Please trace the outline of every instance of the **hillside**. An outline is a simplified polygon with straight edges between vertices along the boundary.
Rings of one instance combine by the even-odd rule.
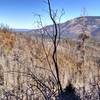
[[[0,100],[3,96],[7,96],[10,98],[9,96],[10,94],[12,99],[8,99],[11,100],[16,100],[13,98],[18,97],[22,98],[22,96],[26,96],[33,98],[32,100],[44,100],[43,95],[41,95],[41,93],[38,88],[40,88],[48,94],[48,91],[51,95],[53,99],[54,97],[54,92],[56,96],[57,83],[52,73],[52,70],[54,74],[55,72],[54,65],[52,59],[52,52],[53,48],[51,40],[47,38],[42,40],[42,38],[40,37],[35,37],[32,39],[21,34],[18,34],[10,32],[2,32],[1,30],[0,35],[0,55],[1,53],[0,60],[0,72],[3,72],[0,76]],[[72,41],[71,39],[67,40],[65,39],[61,39],[60,44],[59,44],[57,53],[58,53],[57,59],[60,72],[60,78],[63,89],[67,89],[66,88],[70,82],[76,90],[80,95],[81,99],[82,98],[81,94],[83,87],[84,87],[88,94],[86,95],[89,95],[89,93],[92,93],[94,97],[92,98],[95,98],[97,92],[96,88],[93,87],[92,84],[96,84],[100,85],[99,77],[100,73],[100,67],[99,69],[100,63],[100,43],[92,42],[94,41],[88,40],[85,44],[85,65],[80,65],[80,62],[82,58],[80,50],[77,49],[78,43],[79,42],[74,40]],[[92,92],[92,89],[94,89],[94,92]],[[87,100],[89,100],[88,97]]]
[[[71,20],[67,21],[64,23],[60,24],[61,35],[62,37],[77,38],[80,33],[81,35],[82,31],[82,27],[83,29],[85,25],[85,27],[86,31],[90,34],[92,38],[96,38],[96,39],[100,40],[100,16],[85,16],[84,18],[82,17],[75,18]],[[37,30],[32,30],[34,31],[30,30],[26,31],[26,35],[30,35],[33,36],[31,35],[40,36],[40,30],[44,30],[42,29],[35,29]],[[48,29],[49,34],[50,32],[52,36],[52,30],[53,32],[52,28],[53,29],[52,27],[54,26],[50,25],[45,27],[44,27],[47,31]]]

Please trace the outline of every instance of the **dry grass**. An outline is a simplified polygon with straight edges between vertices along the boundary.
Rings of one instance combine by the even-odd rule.
[[[4,74],[6,72],[4,75],[4,88],[9,90],[10,89],[11,90],[15,88],[20,85],[22,86],[31,84],[35,84],[32,78],[30,77],[28,77],[29,71],[30,71],[35,74],[38,78],[44,82],[49,79],[51,75],[52,76],[51,69],[53,70],[54,74],[55,74],[51,54],[52,56],[52,41],[51,43],[50,39],[48,43],[48,39],[44,40],[44,48],[43,45],[41,38],[32,38],[34,39],[27,38],[22,35],[16,35],[12,33],[8,32],[6,33],[0,32],[0,53],[3,46],[3,50],[7,51],[10,51],[10,53],[8,52],[1,54],[4,55],[5,53],[6,57],[1,56],[0,59],[0,63],[4,70]],[[89,42],[86,42],[85,55],[85,64],[81,66],[78,65],[81,58],[80,57],[81,54],[80,53],[76,48],[77,46],[77,42],[71,41],[62,40],[59,45],[58,48],[58,54],[57,59],[59,67],[61,84],[62,84],[63,88],[65,88],[68,84],[69,80],[73,85],[73,86],[77,88],[84,87],[85,85],[86,90],[91,89],[89,88],[88,88],[90,83],[94,81],[94,78],[96,82],[100,83],[100,78],[99,80],[100,72],[100,63],[99,65],[100,57],[100,47],[98,46],[93,45]],[[54,80],[53,79],[51,76],[52,80]],[[45,47],[45,51],[44,49]],[[47,57],[46,55],[47,53]],[[49,60],[49,64],[48,62]]]

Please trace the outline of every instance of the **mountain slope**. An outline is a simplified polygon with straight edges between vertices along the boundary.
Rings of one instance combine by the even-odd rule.
[[[82,28],[85,28],[87,32],[91,34],[92,37],[96,36],[95,37],[99,36],[100,39],[100,35],[97,34],[100,34],[100,17],[91,16],[87,16],[85,17],[84,18],[82,17],[76,18],[65,23],[62,25],[66,28],[64,29],[62,28],[64,32],[65,35],[68,34],[66,35],[70,34],[71,36],[80,34],[81,32],[82,34]],[[97,29],[98,31],[99,32],[96,31]]]
[[[83,33],[82,30],[82,28],[86,28],[84,29],[90,34],[92,38],[96,38],[100,39],[100,16],[84,16],[86,17],[81,17],[75,18],[64,23],[59,24],[60,26],[61,36],[64,37],[77,38],[79,34]],[[40,36],[41,34],[40,30],[41,31],[43,32],[41,33],[45,33],[41,30],[43,30],[43,28],[42,29],[38,29],[30,30],[26,31],[26,34],[25,34],[25,30],[24,33],[25,35],[29,34],[27,35],[31,36],[33,35],[37,36]],[[51,36],[53,32],[53,25],[49,25],[45,27],[44,26],[44,30],[45,28]],[[46,34],[45,34],[46,36],[48,35]]]

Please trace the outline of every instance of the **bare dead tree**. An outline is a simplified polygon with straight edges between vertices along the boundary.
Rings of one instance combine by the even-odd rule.
[[[48,1],[46,2],[48,6],[49,14],[50,19],[52,20],[54,28],[53,26],[53,34],[52,32],[53,36],[53,38],[50,33],[48,33],[47,29],[44,27],[43,27],[41,19],[41,17],[42,16],[38,15],[40,21],[38,21],[38,24],[42,27],[43,33],[42,33],[40,29],[40,33],[42,34],[42,43],[43,49],[45,53],[49,66],[51,70],[52,74],[55,78],[57,82],[58,86],[58,93],[62,92],[62,88],[59,76],[60,76],[59,73],[59,68],[57,60],[57,47],[60,41],[61,34],[60,29],[60,25],[58,24],[57,23],[55,19],[56,16],[57,18],[57,9],[54,13],[54,10],[52,13],[52,10],[50,0],[46,0]],[[46,32],[48,36],[49,34],[49,36],[52,40],[53,44],[53,50],[52,57],[55,69],[56,74],[56,78],[52,70],[48,57],[48,55],[45,50],[44,44],[43,40],[44,42],[43,37],[44,39],[43,34],[45,34]],[[59,18],[59,23],[61,19],[61,18],[64,14],[65,13],[63,9],[61,15]]]
[[[59,69],[57,61],[57,45],[58,31],[57,24],[54,18],[53,19],[52,11],[51,7],[50,0],[48,0],[48,4],[49,12],[50,17],[54,25],[54,30],[55,28],[54,33],[53,46],[54,46],[53,55],[52,56],[55,67],[56,73],[58,84],[58,92],[62,92],[62,88],[59,76]]]

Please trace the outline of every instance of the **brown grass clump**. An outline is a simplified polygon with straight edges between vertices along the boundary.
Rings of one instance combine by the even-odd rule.
[[[5,32],[1,31],[0,34],[0,46],[4,48],[5,50],[9,52],[11,49],[12,51],[12,49],[14,46],[16,40],[15,35],[10,32]]]

